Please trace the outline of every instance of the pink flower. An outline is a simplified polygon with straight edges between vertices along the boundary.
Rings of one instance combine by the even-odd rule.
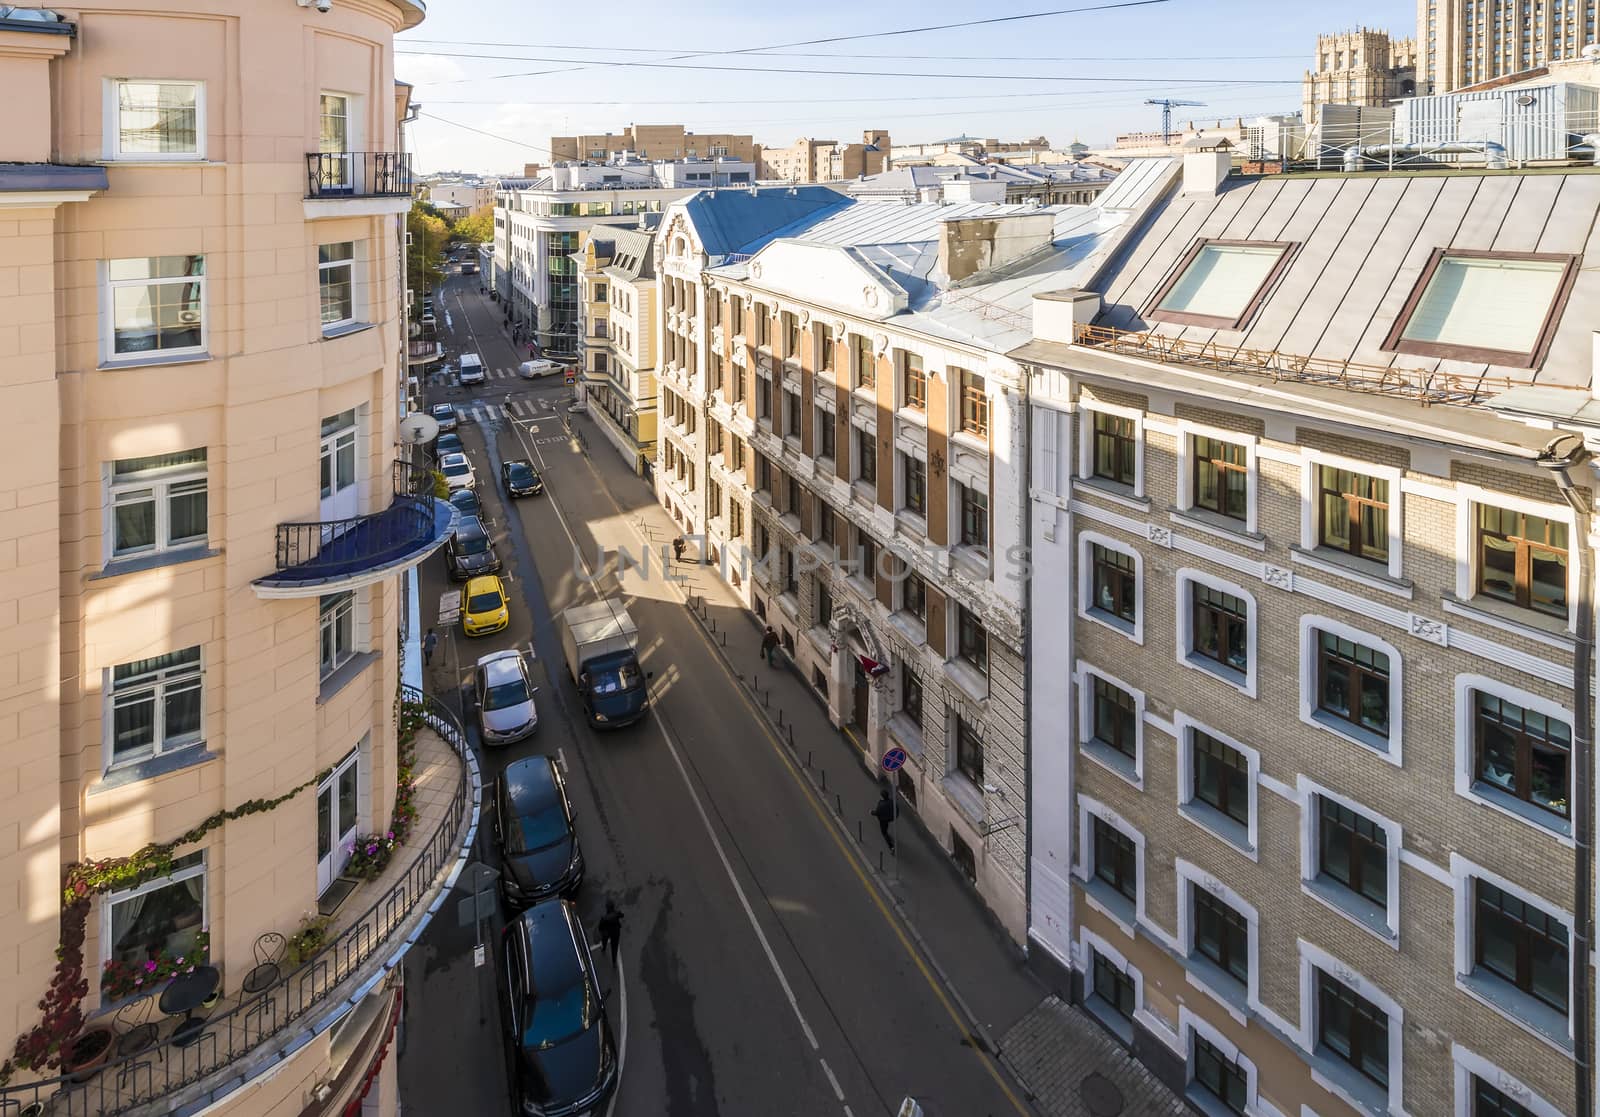
[[[150,960],[145,963],[145,970],[149,973],[154,973],[158,967],[158,963],[154,960]]]
[[[393,840],[395,836],[393,830],[391,830],[386,833],[386,839]]]
[[[195,969],[195,965],[190,965],[185,972],[188,973],[193,973]]]

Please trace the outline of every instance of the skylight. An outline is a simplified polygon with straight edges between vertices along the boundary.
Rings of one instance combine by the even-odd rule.
[[[1433,254],[1394,327],[1386,347],[1407,353],[1534,368],[1543,358],[1553,328],[1559,318],[1576,266],[1576,257],[1551,254],[1497,254],[1438,250]]]
[[[1290,244],[1279,242],[1200,241],[1194,246],[1172,279],[1159,291],[1149,317],[1159,321],[1232,330],[1240,329],[1259,307],[1268,287],[1288,263]]]

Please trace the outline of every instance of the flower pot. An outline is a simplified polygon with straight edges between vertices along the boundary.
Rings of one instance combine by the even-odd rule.
[[[42,1117],[45,1113],[45,1103],[41,1101],[34,1101],[23,1107],[19,1112],[18,1117]]]
[[[61,1055],[62,1069],[76,1082],[87,1081],[107,1060],[114,1046],[115,1034],[107,1028],[93,1028],[83,1032],[63,1048]]]

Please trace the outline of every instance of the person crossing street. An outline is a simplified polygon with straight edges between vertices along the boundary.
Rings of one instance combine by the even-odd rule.
[[[623,916],[612,899],[607,899],[604,913],[598,922],[598,930],[603,948],[608,951],[612,962],[615,967],[620,941],[620,936]]]
[[[881,835],[892,853],[895,849],[895,842],[890,829],[891,823],[895,820],[897,813],[897,807],[891,792],[888,788],[882,788],[880,792],[880,799],[870,812],[878,821]]]

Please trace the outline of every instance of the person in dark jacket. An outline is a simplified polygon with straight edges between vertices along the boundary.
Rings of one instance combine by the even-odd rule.
[[[887,787],[880,790],[880,799],[870,813],[877,819],[883,838],[891,851],[895,850],[895,842],[890,830],[891,823],[895,820],[897,813],[897,808],[891,792]]]
[[[770,666],[773,662],[773,654],[779,643],[778,634],[772,626],[767,625],[761,643],[761,654]]]
[[[603,948],[609,951],[611,961],[615,966],[620,940],[620,935],[623,916],[616,906],[613,900],[607,899],[605,912],[598,922],[598,928]]]

